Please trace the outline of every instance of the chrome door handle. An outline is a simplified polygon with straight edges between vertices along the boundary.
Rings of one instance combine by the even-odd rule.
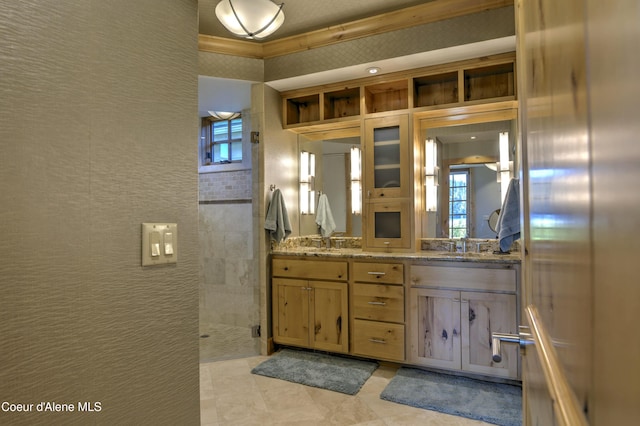
[[[502,361],[501,348],[501,343],[503,342],[519,344],[522,350],[525,346],[532,343],[532,337],[528,326],[519,326],[519,334],[509,334],[496,332],[492,333],[492,357],[493,361],[498,363]]]

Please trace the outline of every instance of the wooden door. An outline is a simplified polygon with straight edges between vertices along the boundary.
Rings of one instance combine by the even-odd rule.
[[[460,308],[460,292],[455,291],[413,288],[410,291],[410,303],[411,327],[409,339],[410,343],[410,361],[422,365],[450,369],[461,369]]]
[[[522,183],[525,245],[528,255],[524,258],[523,295],[526,324],[532,327],[534,344],[527,347],[523,362],[525,425],[544,424],[588,424],[599,426],[636,424],[640,418],[640,363],[640,340],[633,320],[640,311],[640,288],[638,281],[640,194],[635,187],[640,180],[640,119],[640,92],[638,42],[640,38],[637,3],[620,0],[555,1],[543,0],[536,2],[517,0],[518,62],[523,164]],[[538,352],[544,344],[546,351],[542,357]]]
[[[310,289],[309,282],[305,280],[293,279],[273,278],[273,293],[272,297],[273,303],[273,338],[276,343],[307,347],[309,346],[309,299]]]
[[[477,373],[514,379],[518,379],[518,348],[514,345],[505,345],[502,349],[502,361],[497,363],[492,360],[492,349],[491,345],[492,333],[496,332],[514,334],[518,332],[518,328],[516,312],[516,294],[485,293],[481,292],[461,292],[461,299],[462,361],[463,370]]]
[[[523,361],[525,424],[564,424],[557,409],[567,401],[585,408],[589,406],[589,389],[592,371],[592,343],[590,331],[592,320],[590,254],[590,199],[589,148],[586,137],[588,129],[584,32],[584,23],[572,17],[585,15],[584,2],[572,1],[560,4],[551,0],[543,0],[535,4],[520,0],[518,10],[518,28],[525,40],[519,47],[522,54],[518,68],[523,73],[521,82],[525,89],[521,93],[524,167],[523,196],[525,217],[529,227],[525,239],[527,254],[524,264],[523,290],[524,324],[532,326],[526,308],[532,306],[539,312],[540,323],[548,333],[548,339],[567,343],[555,347],[559,361],[554,380],[565,378],[570,392],[565,399],[551,391],[544,371],[546,360],[538,356],[539,341],[527,349]],[[535,112],[529,108],[534,99],[538,104]],[[540,63],[549,64],[544,70],[538,68]]]
[[[342,352],[347,353],[349,349],[348,322],[348,287],[347,283],[340,283],[320,281],[311,281],[310,303],[310,321],[309,326],[312,327],[310,336],[312,348],[336,352]]]

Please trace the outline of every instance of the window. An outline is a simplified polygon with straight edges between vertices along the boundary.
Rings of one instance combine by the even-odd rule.
[[[469,170],[452,170],[449,176],[449,238],[465,238],[468,234],[468,202]]]
[[[207,132],[208,143],[205,144],[204,161],[204,165],[213,164],[225,164],[242,161],[242,117],[238,117],[230,120],[221,120],[211,121]]]

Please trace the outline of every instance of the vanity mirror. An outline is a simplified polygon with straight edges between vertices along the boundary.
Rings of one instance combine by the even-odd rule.
[[[317,207],[320,194],[326,194],[336,227],[333,235],[360,237],[362,233],[362,214],[353,214],[353,210],[358,207],[351,199],[352,184],[351,169],[351,147],[360,147],[360,127],[332,131],[298,134],[298,145],[299,153],[306,152],[315,155],[315,173],[312,186],[314,200]],[[300,227],[299,232],[301,236],[319,234],[315,213],[300,214]]]
[[[460,238],[464,237],[490,239],[496,238],[495,226],[491,226],[495,216],[495,211],[501,208],[503,198],[509,181],[517,169],[516,142],[516,109],[494,113],[421,120],[420,127],[421,138],[429,147],[436,146],[436,177],[437,185],[435,190],[426,188],[427,196],[435,196],[438,202],[424,213],[426,218],[423,230],[423,236],[431,238]],[[429,179],[425,178],[427,188]]]

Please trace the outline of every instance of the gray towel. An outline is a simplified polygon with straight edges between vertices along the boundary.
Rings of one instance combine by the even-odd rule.
[[[504,201],[498,218],[497,229],[500,247],[500,251],[508,252],[511,246],[514,241],[520,238],[520,206],[519,179],[514,178],[510,181]]]
[[[316,223],[321,229],[321,233],[322,237],[326,238],[330,237],[336,228],[336,226],[329,203],[328,198],[326,194],[321,194],[319,198],[317,213],[316,218]]]
[[[265,221],[265,229],[270,231],[271,239],[279,243],[281,241],[287,238],[291,233],[291,227],[283,197],[279,189],[275,189],[270,203],[268,209]]]

